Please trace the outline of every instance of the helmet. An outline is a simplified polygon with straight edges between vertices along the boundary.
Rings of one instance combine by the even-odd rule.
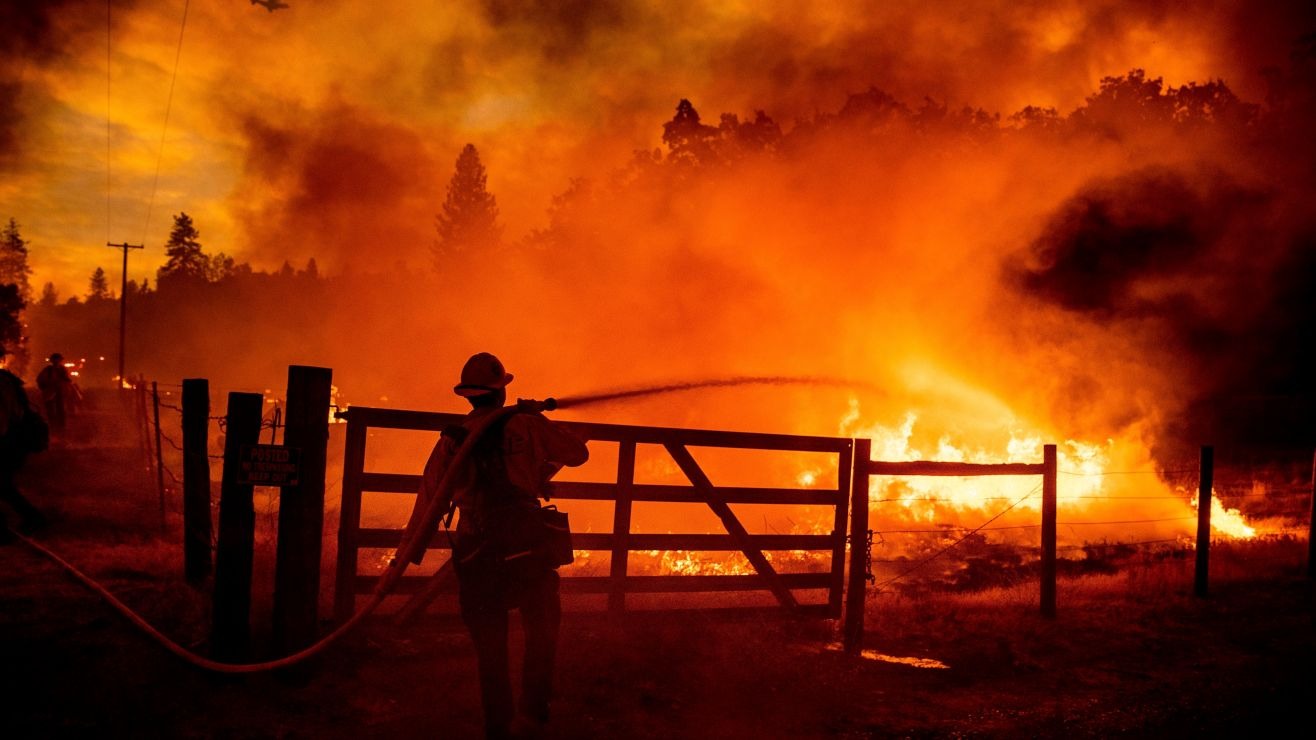
[[[48,359],[49,363],[60,363],[63,359],[63,355],[57,352],[50,355]]]
[[[490,353],[482,352],[469,357],[462,370],[460,384],[454,387],[454,391],[458,396],[469,397],[483,395],[503,388],[513,380],[513,375],[507,372],[499,359]]]

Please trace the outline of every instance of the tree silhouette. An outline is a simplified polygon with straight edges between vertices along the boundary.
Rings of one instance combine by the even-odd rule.
[[[450,258],[457,255],[496,248],[501,238],[501,228],[497,222],[499,213],[495,198],[486,188],[486,172],[475,147],[468,143],[461,152],[456,162],[455,172],[448,186],[446,196],[436,220],[437,238],[433,251],[435,270],[442,271]]]
[[[38,304],[43,307],[53,307],[58,303],[59,297],[53,282],[46,282],[42,289]]]
[[[16,356],[9,363],[11,369],[21,372],[22,357],[18,352],[24,343],[20,315],[26,305],[20,295],[19,288],[16,284],[10,283],[0,284],[0,343]],[[17,365],[13,360],[18,360]]]
[[[98,266],[92,274],[89,283],[89,291],[87,296],[89,300],[101,300],[110,298],[111,296],[104,270]]]
[[[12,284],[17,286],[19,296],[25,305],[31,298],[31,288],[29,279],[31,271],[27,261],[28,254],[27,243],[21,236],[19,225],[12,216],[0,234],[0,284]]]
[[[718,129],[701,123],[699,114],[689,100],[681,99],[678,104],[674,118],[663,125],[662,141],[668,148],[674,161],[687,164],[710,164],[715,158],[714,142],[718,135]]]
[[[157,272],[157,286],[166,287],[207,282],[212,270],[211,260],[203,253],[199,238],[199,233],[189,215],[183,212],[174,217],[174,225],[165,247],[168,260]]]

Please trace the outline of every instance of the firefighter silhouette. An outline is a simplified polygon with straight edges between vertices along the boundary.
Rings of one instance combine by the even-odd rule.
[[[450,488],[451,502],[459,511],[452,557],[458,580],[461,613],[476,650],[487,738],[509,737],[514,725],[540,726],[548,721],[553,672],[561,610],[557,567],[534,536],[548,479],[564,466],[581,466],[589,456],[585,444],[538,412],[528,408],[522,413],[509,413],[488,426],[473,444],[465,470],[458,470]],[[453,391],[468,400],[473,408],[461,424],[445,430],[427,462],[412,522],[435,496],[448,466],[470,432],[491,414],[501,413],[507,399],[506,386],[514,379],[495,355],[481,352],[469,358]],[[518,608],[525,633],[525,649],[519,707],[514,701],[509,669],[509,610]]]

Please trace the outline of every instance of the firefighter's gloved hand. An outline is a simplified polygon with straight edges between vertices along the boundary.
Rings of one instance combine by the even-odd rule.
[[[544,400],[524,399],[518,399],[516,405],[517,411],[523,413],[541,413],[545,411],[556,409],[556,401],[552,397]]]

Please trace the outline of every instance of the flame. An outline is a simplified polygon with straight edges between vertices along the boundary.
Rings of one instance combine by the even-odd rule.
[[[1119,542],[1148,537],[1147,532],[1188,538],[1196,529],[1196,499],[1181,488],[1171,488],[1157,473],[1148,450],[1137,440],[1110,438],[1101,443],[1069,439],[1057,444],[1058,540],[1079,543],[1104,540]],[[904,524],[973,528],[993,514],[1010,511],[1011,517],[1001,519],[999,530],[1024,529],[1036,523],[1041,506],[1040,483],[1024,482],[1010,475],[958,478],[873,476],[869,492],[871,517],[876,529],[895,529]],[[909,409],[893,424],[863,423],[858,401],[853,399],[839,426],[842,434],[872,440],[873,460],[908,461],[921,460],[991,464],[1041,462],[1046,435],[1030,427],[1012,413],[1003,415],[1000,422],[1006,438],[977,440],[949,431],[924,431],[921,413]],[[1256,536],[1257,531],[1238,510],[1224,507],[1219,498],[1212,498],[1212,530],[1219,535],[1244,539]],[[1111,461],[1120,461],[1121,470],[1114,470]],[[992,535],[1009,538],[1004,530]]]
[[[1219,497],[1215,496],[1213,488],[1213,495],[1211,499],[1211,529],[1213,533],[1241,539],[1249,539],[1257,536],[1257,529],[1248,524],[1240,510],[1226,508]],[[1195,493],[1189,501],[1195,510],[1198,505],[1198,497]]]

